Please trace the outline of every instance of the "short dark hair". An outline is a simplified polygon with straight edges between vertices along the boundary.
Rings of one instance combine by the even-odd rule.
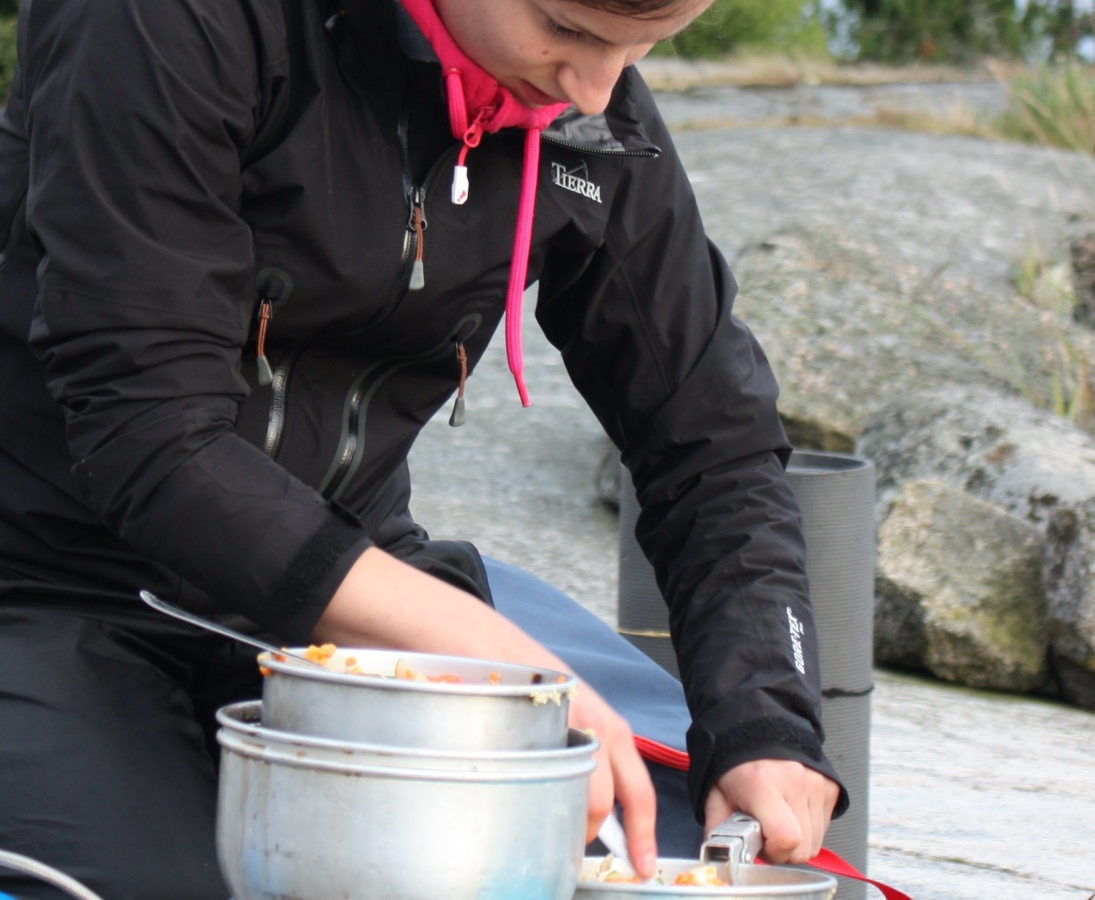
[[[625,16],[636,16],[649,19],[669,18],[675,11],[676,7],[682,5],[682,0],[566,0],[570,2],[613,14]]]

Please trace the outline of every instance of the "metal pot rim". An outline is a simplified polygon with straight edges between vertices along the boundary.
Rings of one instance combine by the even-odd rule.
[[[393,769],[401,766],[410,770],[466,770],[469,766],[482,765],[495,772],[537,765],[566,765],[570,763],[593,766],[593,757],[600,745],[595,735],[575,729],[568,729],[566,745],[559,748],[528,750],[461,750],[453,751],[346,741],[270,729],[261,724],[262,700],[249,700],[230,704],[219,709],[216,716],[220,729],[217,735],[219,744],[243,755],[262,757],[286,756],[312,764],[322,759],[341,762],[356,759],[353,765]]]
[[[368,763],[350,756],[340,759],[329,759],[314,755],[287,752],[249,742],[238,735],[227,734],[217,736],[222,748],[243,758],[273,765],[342,775],[369,776],[394,780],[500,784],[507,783],[558,781],[586,777],[595,767],[592,754],[574,759],[555,760],[543,758],[527,760],[519,767],[483,768],[470,764],[465,768],[454,767],[444,768],[420,767]]]
[[[603,896],[607,900],[628,900],[632,897],[649,897],[664,900],[686,900],[708,898],[757,898],[802,897],[805,891],[816,892],[817,900],[831,897],[837,886],[836,878],[826,873],[795,867],[754,864],[744,864],[737,867],[736,871],[747,875],[751,873],[765,874],[776,872],[787,879],[787,883],[769,884],[757,884],[740,883],[722,887],[685,887],[669,884],[632,884],[617,882],[600,882],[580,879],[575,895],[575,900],[582,900],[593,895]],[[659,869],[666,868],[675,874],[702,864],[698,859],[662,858],[657,861]],[[602,857],[585,857],[582,870],[601,864]]]
[[[350,654],[384,662],[394,671],[396,661],[402,659],[454,671],[495,671],[509,675],[511,680],[495,684],[479,682],[420,682],[387,675],[351,674],[309,668],[290,659],[281,662],[265,652],[258,656],[259,665],[273,673],[323,682],[367,689],[450,695],[465,695],[498,697],[543,698],[550,702],[557,702],[572,695],[578,685],[577,678],[567,673],[508,663],[462,657],[365,648],[339,648],[338,654]],[[307,648],[287,648],[293,652],[303,654]],[[543,679],[538,683],[531,683],[535,675]]]

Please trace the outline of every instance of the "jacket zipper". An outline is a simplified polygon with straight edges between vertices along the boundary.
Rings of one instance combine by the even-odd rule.
[[[468,373],[467,355],[465,347],[462,341],[458,339],[454,339],[458,362],[460,366],[460,374],[457,393],[449,420],[449,426],[454,427],[459,427],[463,425],[466,419],[465,396]]]
[[[265,351],[266,339],[269,323],[273,316],[274,309],[287,301],[292,291],[292,282],[288,275],[278,269],[268,268],[261,271],[257,277],[259,284],[259,304],[257,314],[259,323],[256,342],[257,383],[262,386],[271,385],[274,376]]]
[[[477,331],[481,323],[481,315],[473,314],[461,319],[450,335],[433,348],[422,353],[386,358],[368,367],[355,379],[348,392],[344,406],[344,428],[342,440],[327,473],[318,489],[327,499],[336,500],[344,493],[363,458],[368,408],[373,398],[389,379],[407,367],[446,358],[456,348],[458,359],[463,356],[461,371],[461,386],[466,378],[466,356],[462,344]],[[463,399],[462,386],[458,398]]]
[[[271,386],[271,400],[266,433],[263,449],[266,454],[272,458],[277,458],[284,431],[290,378],[296,363],[304,352],[314,341],[297,343],[279,363],[273,374]]]
[[[426,215],[426,199],[428,190],[440,170],[446,167],[451,159],[458,154],[457,144],[443,153],[432,163],[421,184],[413,184],[406,173],[404,178],[408,212],[402,260],[405,267],[410,262],[410,270],[405,279],[406,290],[416,291],[425,288],[424,245],[424,238],[428,223]],[[401,145],[405,140],[405,134],[400,133]]]
[[[428,226],[425,203],[428,189],[437,174],[455,154],[459,160],[459,148],[463,146],[456,144],[441,154],[431,165],[420,185],[414,182],[410,158],[409,130],[410,114],[415,93],[412,73],[408,73],[404,94],[404,99],[397,125],[397,134],[401,157],[403,190],[408,208],[408,213],[402,259],[404,265],[410,264],[410,270],[404,281],[405,289],[417,292],[425,287],[424,244],[425,232]]]
[[[408,231],[412,236],[414,251],[410,280],[408,286],[409,290],[414,291],[420,290],[425,287],[424,263],[424,233],[427,226],[424,210],[425,191],[423,187],[415,186],[412,190],[409,200],[410,204],[410,217],[408,223]]]
[[[599,148],[567,141],[554,137],[542,132],[541,139],[549,143],[587,154],[601,156],[640,158],[658,158],[661,153],[651,150],[628,150],[624,149],[612,150]]]

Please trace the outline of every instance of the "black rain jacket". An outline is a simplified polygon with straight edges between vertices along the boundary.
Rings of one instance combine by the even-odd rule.
[[[458,143],[451,138],[438,65],[418,53],[407,18],[388,0],[353,0],[342,11],[323,0],[22,0],[19,27],[19,69],[0,131],[0,594],[73,598],[81,604],[132,603],[143,586],[201,613],[241,615],[292,642],[305,642],[338,584],[361,552],[374,543],[475,591],[475,566],[431,545],[409,510],[408,451],[416,434],[459,386],[461,347],[473,369],[502,317],[521,175],[523,132],[488,134],[468,156],[470,200],[458,207],[447,199]],[[529,281],[539,280],[537,320],[632,473],[642,509],[637,531],[665,596],[693,724],[688,736],[696,810],[716,776],[748,758],[789,757],[833,775],[821,751],[820,698],[800,517],[783,471],[790,449],[776,411],[777,386],[759,345],[731,310],[737,287],[722,256],[706,239],[692,190],[646,86],[629,68],[603,117],[563,116],[543,137]],[[805,675],[797,669],[790,616],[806,625]],[[410,291],[411,261],[423,259],[424,287]],[[260,323],[265,311],[264,361],[255,358]],[[270,365],[272,384],[257,380],[262,361]],[[416,205],[427,228],[413,227]]]

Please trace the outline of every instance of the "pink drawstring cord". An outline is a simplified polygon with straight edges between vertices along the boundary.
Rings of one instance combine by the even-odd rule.
[[[460,65],[445,65],[444,76],[452,134],[463,143],[455,166],[451,197],[453,203],[459,205],[467,202],[469,194],[466,161],[468,150],[478,145],[484,131],[500,128],[497,117],[511,115],[515,110],[521,113],[522,119],[510,123],[526,129],[522,179],[505,307],[505,335],[507,360],[523,406],[528,407],[531,403],[524,379],[524,364],[522,342],[523,301],[533,234],[542,126],[537,121],[550,122],[567,104],[535,110],[513,107],[513,97],[503,92],[496,93],[494,102],[477,107],[474,120],[469,122],[464,79]],[[413,15],[426,16],[433,13],[429,3],[414,0],[408,4]],[[439,35],[431,29],[433,38]]]
[[[523,298],[533,231],[540,151],[540,130],[530,128],[526,134],[522,183],[517,217],[510,274],[505,307],[507,360],[523,406],[528,407],[531,403],[524,380],[523,370],[522,329]]]
[[[454,136],[459,137],[465,132],[468,126],[467,112],[461,73],[457,68],[450,67],[445,72],[446,95],[447,95],[450,124]]]

